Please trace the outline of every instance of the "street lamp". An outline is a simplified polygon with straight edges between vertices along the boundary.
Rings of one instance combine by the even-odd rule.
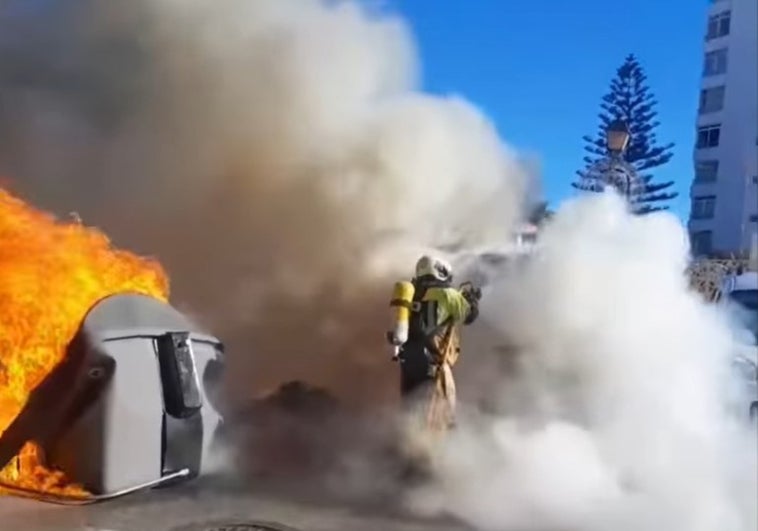
[[[637,178],[636,172],[634,172],[630,165],[626,164],[622,157],[627,148],[631,138],[630,130],[626,122],[620,119],[614,119],[608,126],[606,130],[606,145],[610,155],[610,164],[617,186],[619,180],[623,179],[625,196],[627,200],[631,200],[632,196],[633,179]]]
[[[625,151],[629,143],[631,135],[627,124],[623,120],[617,119],[610,123],[606,130],[606,145],[608,150],[612,155],[619,156]]]
[[[620,119],[616,119],[609,123],[605,131],[607,152],[606,156],[595,162],[587,169],[583,176],[586,190],[601,190],[607,187],[611,186],[624,196],[630,205],[634,204],[638,195],[644,191],[645,185],[644,179],[639,175],[634,166],[625,160],[624,154],[628,147],[631,140],[631,133],[626,122]]]

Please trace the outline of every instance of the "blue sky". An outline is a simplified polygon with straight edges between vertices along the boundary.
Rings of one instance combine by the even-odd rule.
[[[671,202],[672,212],[685,219],[689,211],[688,187],[692,174],[692,148],[694,139],[707,0],[638,0],[633,2],[546,0],[394,0],[389,3],[406,18],[414,33],[421,57],[424,89],[437,94],[460,94],[481,107],[496,124],[504,140],[519,149],[538,154],[542,165],[544,195],[553,205],[574,192],[570,184],[584,157],[582,135],[596,133],[600,98],[607,90],[612,76],[627,54],[634,53],[645,68],[650,86],[659,103],[659,143],[675,142],[674,157],[667,165],[656,170],[656,180],[673,180],[680,197]]]

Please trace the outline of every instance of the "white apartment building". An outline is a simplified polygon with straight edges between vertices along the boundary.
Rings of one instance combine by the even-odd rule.
[[[694,255],[748,251],[758,228],[758,0],[711,0],[704,39],[704,52],[700,99],[697,120],[697,138],[694,153],[694,177],[691,189],[691,208],[689,230]]]

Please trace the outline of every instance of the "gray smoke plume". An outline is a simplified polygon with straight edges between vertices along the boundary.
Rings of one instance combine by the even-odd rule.
[[[354,3],[307,0],[76,0],[58,1],[7,0],[0,5],[0,168],[11,188],[38,205],[63,214],[76,210],[87,224],[103,227],[117,243],[159,257],[172,277],[174,302],[227,342],[232,393],[240,402],[270,390],[282,381],[298,379],[329,387],[350,405],[395,396],[396,369],[383,346],[391,281],[408,276],[419,251],[433,247],[473,249],[495,247],[506,241],[530,188],[527,168],[500,140],[489,121],[462,99],[429,97],[416,90],[416,60],[409,32],[399,17]],[[723,364],[733,345],[727,321],[689,294],[682,274],[687,257],[684,229],[668,215],[630,217],[616,198],[604,197],[565,205],[543,237],[538,259],[504,273],[485,293],[481,320],[467,330],[459,373],[463,408],[459,430],[449,442],[439,468],[440,481],[414,498],[413,509],[454,514],[485,530],[548,529],[595,531],[746,531],[756,529],[755,440],[722,412]],[[353,468],[375,480],[374,469],[357,454]],[[275,432],[273,446],[289,437],[296,420]]]
[[[230,355],[232,386],[236,397],[256,395],[285,380],[298,378],[328,386],[357,402],[395,395],[395,370],[382,343],[392,279],[409,276],[420,248],[483,243],[507,236],[522,205],[527,173],[484,116],[462,99],[429,97],[415,90],[416,64],[413,43],[403,22],[395,16],[351,2],[304,0],[148,0],[110,1],[76,0],[63,2],[5,2],[0,13],[0,171],[10,179],[11,187],[38,205],[63,214],[76,210],[86,223],[103,227],[117,243],[159,257],[171,275],[174,302],[226,341]]]

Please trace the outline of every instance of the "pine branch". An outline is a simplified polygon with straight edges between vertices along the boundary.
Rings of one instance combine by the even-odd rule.
[[[643,194],[642,199],[644,203],[652,203],[662,201],[668,201],[676,198],[680,194],[676,193],[663,193],[659,194]]]
[[[640,215],[646,215],[655,212],[669,210],[669,206],[651,206],[647,204],[642,204],[635,210],[635,214]]]

